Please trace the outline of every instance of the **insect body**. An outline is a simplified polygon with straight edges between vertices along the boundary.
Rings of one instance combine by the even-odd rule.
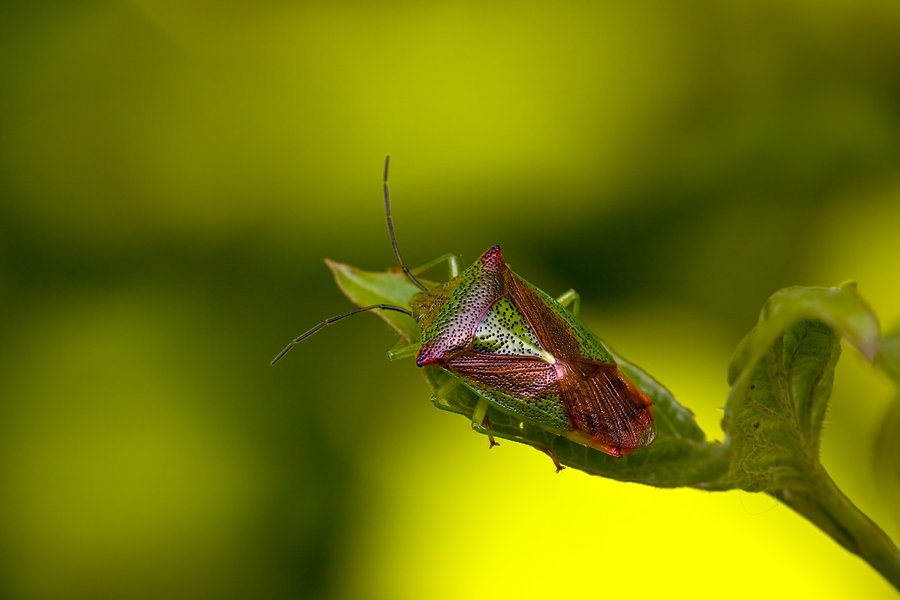
[[[473,417],[473,427],[485,431],[484,415],[489,404],[506,413],[613,456],[621,456],[652,443],[655,433],[650,399],[622,372],[609,352],[565,306],[514,273],[505,263],[499,245],[488,250],[477,262],[445,283],[430,289],[419,282],[403,265],[393,232],[388,199],[386,161],[385,168],[385,193],[386,215],[396,254],[406,276],[422,290],[409,300],[411,311],[398,306],[380,304],[361,308],[328,320],[297,338],[272,361],[273,365],[295,344],[330,323],[365,310],[384,309],[409,314],[419,324],[421,343],[391,353],[396,357],[415,354],[418,367],[439,366],[454,376],[453,384],[460,383],[475,392],[481,399]],[[572,291],[559,300],[578,307],[578,296]],[[451,259],[451,273],[455,274],[455,259]]]
[[[409,303],[421,330],[421,343],[416,360],[419,367],[435,365],[445,368],[478,394],[502,410],[554,431],[576,442],[619,456],[649,444],[654,436],[651,400],[621,372],[611,355],[574,315],[555,300],[511,271],[505,263],[499,246],[493,246],[474,264],[451,282],[414,296]]]

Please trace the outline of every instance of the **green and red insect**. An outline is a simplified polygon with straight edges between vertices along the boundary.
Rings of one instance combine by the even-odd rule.
[[[453,376],[453,382],[466,386],[480,398],[472,417],[475,429],[490,434],[490,425],[484,420],[488,406],[588,447],[619,457],[651,443],[655,434],[651,399],[623,373],[608,350],[578,319],[579,297],[572,289],[556,300],[511,271],[504,261],[499,245],[488,250],[472,265],[460,273],[456,257],[447,255],[451,273],[450,281],[430,288],[424,285],[404,266],[394,234],[387,183],[389,157],[384,168],[384,194],[386,218],[395,254],[406,277],[422,291],[409,298],[410,311],[397,305],[381,304],[363,307],[326,320],[295,339],[272,361],[273,366],[297,343],[331,323],[361,312],[377,309],[406,313],[418,323],[422,341],[393,351],[392,358],[415,355],[418,367],[438,366]],[[565,307],[572,304],[574,313]]]

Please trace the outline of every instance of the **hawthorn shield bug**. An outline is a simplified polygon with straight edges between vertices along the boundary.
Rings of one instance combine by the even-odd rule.
[[[367,306],[327,319],[293,340],[270,364],[276,364],[293,346],[328,325],[355,314],[376,309],[405,313],[417,322],[421,341],[389,352],[392,358],[415,355],[418,367],[439,366],[451,375],[450,385],[464,385],[480,397],[472,416],[473,428],[490,436],[490,426],[485,417],[489,405],[555,434],[617,457],[651,444],[655,435],[651,400],[619,367],[608,350],[578,319],[580,297],[572,289],[556,300],[511,271],[504,261],[499,245],[489,249],[472,265],[460,273],[456,256],[448,255],[431,264],[446,260],[450,263],[451,281],[431,287],[422,284],[404,264],[394,234],[387,181],[390,157],[386,157],[383,182],[386,221],[398,263],[406,277],[421,290],[409,299],[410,310],[397,305],[381,304]],[[447,390],[437,389],[436,398]]]

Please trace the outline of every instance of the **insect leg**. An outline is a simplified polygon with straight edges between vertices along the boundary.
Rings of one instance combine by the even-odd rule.
[[[397,344],[386,353],[389,360],[394,360],[414,356],[417,354],[420,347],[420,343],[407,343],[402,339],[397,342]]]
[[[484,434],[486,431],[490,431],[490,423],[486,415],[489,405],[485,399],[481,398],[478,402],[472,416],[472,429]],[[490,433],[486,433],[489,439],[489,449],[499,445]]]
[[[487,436],[491,439],[496,438],[506,439],[512,441],[529,445],[543,452],[549,456],[553,462],[558,472],[565,468],[559,461],[548,444],[538,442],[522,437],[498,431],[490,428],[489,421],[486,414],[484,416],[484,424],[475,422],[475,414],[473,414],[472,428],[477,432]],[[480,406],[475,409],[478,412]],[[492,442],[497,445],[496,441]],[[488,402],[482,401],[486,404]]]
[[[451,407],[448,401],[450,393],[460,385],[460,381],[454,378],[450,378],[433,392],[431,400],[435,407],[444,410],[461,414],[466,414]],[[488,405],[484,399],[480,399],[472,416],[472,427],[477,430],[475,426],[482,427],[482,422],[487,423],[489,429],[489,422],[486,416]],[[488,435],[491,448],[499,445],[489,433]]]
[[[571,310],[571,311],[576,317],[580,317],[580,295],[574,289],[570,289],[557,298],[557,300],[564,308],[570,304],[575,304]]]
[[[458,276],[460,269],[460,262],[458,257],[451,253],[446,253],[421,266],[411,269],[412,274],[417,275],[425,271],[446,261],[448,264],[449,268],[450,280]]]
[[[431,402],[438,408],[448,410],[449,408],[449,403],[447,402],[449,395],[460,383],[457,379],[450,377],[434,391],[431,397]]]
[[[451,254],[448,258],[449,272],[449,278],[452,279],[456,278],[459,274],[460,270],[460,264],[459,260],[456,256]]]

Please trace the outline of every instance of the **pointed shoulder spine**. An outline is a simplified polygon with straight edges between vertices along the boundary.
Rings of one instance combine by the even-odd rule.
[[[447,296],[436,310],[436,314],[430,315],[427,321],[428,325],[422,331],[422,344],[417,359],[417,366],[442,364],[453,355],[468,348],[471,343],[479,323],[484,315],[499,298],[506,294],[508,269],[503,261],[502,253],[499,246],[494,246],[483,254],[478,261],[462,272],[455,286],[447,292]]]

